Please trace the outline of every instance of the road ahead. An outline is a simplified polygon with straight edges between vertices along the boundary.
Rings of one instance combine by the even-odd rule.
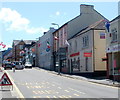
[[[31,68],[33,69],[16,70],[15,74],[14,72],[13,74],[12,70],[8,70],[6,71],[10,74],[9,75],[13,80],[17,87],[20,91],[24,97],[25,98],[118,98],[118,89],[115,87],[107,86],[93,83],[85,81],[74,79],[62,76],[57,75],[42,69],[38,70],[40,69]]]

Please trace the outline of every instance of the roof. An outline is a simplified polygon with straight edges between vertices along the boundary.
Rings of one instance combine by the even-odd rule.
[[[111,21],[109,22],[112,22],[118,19],[120,19],[120,15],[118,16]]]
[[[101,20],[99,21],[98,21],[93,24],[92,24],[81,30],[73,36],[72,37],[67,40],[69,40],[80,35],[81,34],[92,29],[97,30],[104,30],[106,28],[104,26],[105,20]]]
[[[25,44],[31,44],[32,42],[36,42],[36,40],[13,40],[14,45],[18,45],[21,41],[25,42]]]
[[[81,17],[82,13],[79,13],[81,14],[77,16],[70,20],[60,27],[54,32],[53,33],[53,34],[58,31],[60,30],[58,29],[60,29],[64,26],[68,24],[70,22],[80,17]],[[92,9],[101,16],[102,16],[104,20],[109,20],[107,19],[101,14],[97,11],[98,10]],[[90,5],[82,4],[79,6],[92,6],[94,5]],[[74,37],[77,33],[73,36],[71,37]],[[85,30],[87,28],[86,26]],[[82,30],[83,30],[83,29],[82,28]],[[80,29],[80,31],[81,31],[81,30]],[[79,32],[78,31],[78,33],[79,33]],[[69,39],[68,38],[68,40],[69,40]]]
[[[22,40],[26,43],[24,44],[31,44],[32,42],[36,42],[36,40]]]
[[[20,44],[18,43],[22,40],[13,40],[13,44],[15,45]]]

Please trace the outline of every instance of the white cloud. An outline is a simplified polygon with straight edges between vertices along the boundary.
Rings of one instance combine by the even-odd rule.
[[[58,11],[53,14],[49,16],[52,18],[57,18],[58,15],[59,17],[61,13]]]
[[[58,12],[57,10],[56,15],[59,16],[60,14],[59,10]]]
[[[9,8],[2,8],[0,11],[0,19],[4,24],[8,24],[7,31],[9,30],[16,31],[24,31],[31,34],[38,33],[42,33],[48,29],[46,29],[42,27],[36,27],[38,28],[32,27],[31,29],[30,25],[30,21],[26,18],[22,17],[23,16],[16,11]]]

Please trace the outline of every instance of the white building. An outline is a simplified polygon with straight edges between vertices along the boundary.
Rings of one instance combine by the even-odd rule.
[[[41,45],[38,47],[39,51],[38,49],[39,55],[38,54],[39,58],[38,56],[39,59],[39,63],[38,64],[40,65],[37,65],[43,68],[52,70],[53,68],[53,53],[52,55],[53,51],[53,34],[52,33],[56,30],[53,28],[49,28],[51,29],[47,32],[44,32],[44,35],[40,37],[38,43]]]
[[[118,15],[120,15],[120,0],[118,3]]]
[[[108,62],[108,67],[107,65],[108,71],[108,77],[116,76],[120,76],[120,26],[119,28],[120,24],[120,15],[114,19],[110,22],[110,32],[107,33],[107,47],[106,47]],[[119,78],[120,80],[120,77]]]

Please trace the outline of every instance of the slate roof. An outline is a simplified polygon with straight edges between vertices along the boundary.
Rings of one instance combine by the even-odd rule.
[[[81,30],[73,36],[72,37],[67,40],[69,40],[80,35],[81,34],[92,29],[96,30],[94,29],[99,30],[104,30],[105,28],[104,24],[105,26],[105,20],[101,20],[99,21],[98,21],[93,24],[92,24]]]

